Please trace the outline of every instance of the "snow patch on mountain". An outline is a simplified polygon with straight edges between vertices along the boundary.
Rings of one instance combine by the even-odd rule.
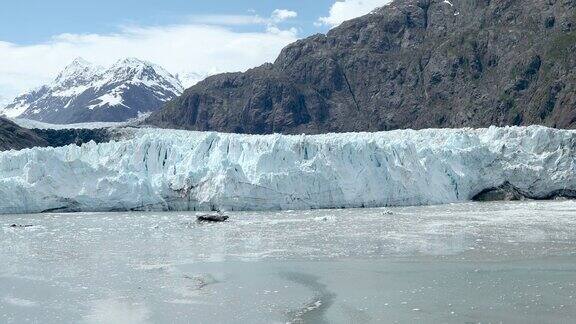
[[[123,104],[123,100],[121,96],[122,93],[116,92],[118,91],[113,91],[113,92],[105,94],[95,100],[97,103],[93,105],[88,106],[88,109],[94,109],[100,107],[106,106],[115,107],[126,106]],[[116,90],[119,88],[115,89]]]
[[[145,119],[149,117],[151,113],[143,113],[137,117],[123,122],[92,122],[88,123],[66,124],[55,124],[45,123],[28,119],[22,119],[20,118],[12,119],[12,122],[16,123],[20,127],[31,129],[86,129],[109,128],[135,127],[141,124]]]
[[[202,74],[194,73],[179,73],[178,75],[177,73],[177,78],[181,81],[182,85],[186,88],[190,87],[194,85],[203,80],[206,76]]]
[[[11,118],[15,118],[23,114],[30,106],[30,104],[27,104],[25,101],[21,100],[12,104],[10,107],[0,111],[0,115],[4,115],[6,117]]]
[[[509,183],[534,196],[545,196],[558,190],[576,190],[576,131],[560,130],[534,126],[480,129],[408,130],[386,132],[290,136],[276,135],[261,136],[151,129],[134,129],[129,138],[116,142],[56,148],[38,148],[0,153],[0,213],[24,213],[50,211],[173,210],[208,210],[213,209],[246,210],[330,208],[433,204],[467,201],[483,190]]]

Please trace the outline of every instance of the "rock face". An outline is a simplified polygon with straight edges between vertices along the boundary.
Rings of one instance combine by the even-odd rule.
[[[517,188],[513,185],[508,182],[506,182],[501,185],[497,187],[493,188],[488,188],[482,191],[478,194],[471,199],[477,201],[515,201],[522,200],[528,198],[528,195]]]
[[[50,84],[20,96],[12,103],[0,111],[0,115],[3,114],[9,117],[20,117],[49,123],[62,124],[93,122],[109,122],[124,121],[137,117],[141,114],[160,109],[165,103],[182,93],[183,89],[178,80],[159,66],[136,59],[131,58],[118,61],[108,69],[96,66],[81,59],[77,59],[71,64]]]
[[[313,36],[290,45],[282,51],[274,64],[267,64],[243,73],[235,73],[213,76],[191,88],[161,111],[153,114],[147,122],[161,127],[248,133],[308,133],[387,130],[402,128],[417,128],[540,124],[560,128],[576,128],[576,0],[397,0],[370,14],[344,23],[327,34]]]
[[[473,201],[480,201],[484,202],[489,201],[515,201],[528,199],[535,200],[545,200],[565,198],[570,199],[576,199],[576,190],[570,189],[558,189],[547,193],[543,195],[535,195],[520,189],[506,181],[500,186],[483,190],[472,198]]]
[[[38,146],[43,147],[48,146],[48,142],[31,130],[23,128],[8,120],[0,117],[0,151],[11,150],[11,149],[18,150],[20,149]]]
[[[78,146],[92,141],[96,143],[105,143],[120,137],[122,136],[113,129],[101,128],[97,128],[95,129],[33,129],[32,131],[46,141],[50,147],[59,147],[74,144]]]
[[[93,141],[97,143],[107,142],[121,137],[121,133],[110,129],[32,129],[24,128],[7,119],[0,117],[0,151],[15,150],[37,147],[58,147],[72,144],[81,145]]]

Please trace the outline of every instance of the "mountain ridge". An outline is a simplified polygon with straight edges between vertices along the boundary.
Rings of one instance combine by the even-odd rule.
[[[576,128],[576,57],[570,54],[576,49],[576,1],[505,0],[497,1],[465,0],[397,0],[367,15],[345,22],[324,35],[315,35],[287,46],[273,64],[266,64],[243,73],[228,73],[210,77],[189,89],[147,120],[149,124],[167,128],[246,133],[313,133],[388,130],[402,128],[475,127],[539,124],[559,128]]]
[[[18,97],[0,112],[9,117],[18,117],[56,124],[64,124],[90,122],[109,122],[124,121],[161,108],[168,101],[182,93],[183,89],[180,81],[158,65],[134,58],[127,58],[119,60],[111,66],[107,68],[95,65],[81,58],[77,58],[59,73],[52,83],[33,90]]]

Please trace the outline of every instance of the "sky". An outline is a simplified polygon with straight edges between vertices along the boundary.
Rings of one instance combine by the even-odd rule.
[[[223,72],[242,71],[274,60],[282,48],[295,40],[317,33],[324,33],[346,20],[368,13],[377,7],[387,4],[389,0],[147,0],[3,0],[0,4],[0,104],[6,103],[23,92],[50,82],[62,69],[76,58],[81,57],[96,64],[107,66],[124,57],[135,57],[161,65],[170,72],[182,76],[201,76]]]

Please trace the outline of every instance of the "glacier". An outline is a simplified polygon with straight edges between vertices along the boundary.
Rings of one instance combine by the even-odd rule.
[[[407,205],[442,204],[467,201],[483,190],[508,183],[536,197],[543,197],[558,190],[576,190],[576,131],[532,126],[478,129],[456,129],[402,130],[385,132],[312,135],[248,135],[141,128],[124,129],[125,135],[121,140],[102,144],[88,143],[80,147],[73,145],[57,148],[36,148],[17,151],[0,152],[0,213],[31,213],[57,211],[110,211],[143,210],[151,211],[313,209],[322,208],[375,207]]]

